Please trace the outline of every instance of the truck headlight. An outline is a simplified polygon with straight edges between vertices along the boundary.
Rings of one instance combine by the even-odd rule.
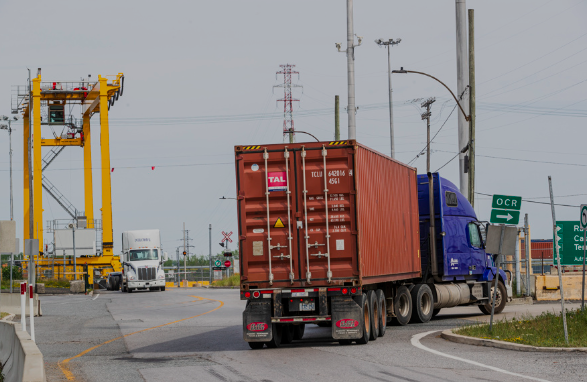
[[[134,276],[130,276],[129,278],[130,280],[134,280],[135,279]]]
[[[158,277],[159,279],[163,279],[166,277],[163,275],[159,275]]]

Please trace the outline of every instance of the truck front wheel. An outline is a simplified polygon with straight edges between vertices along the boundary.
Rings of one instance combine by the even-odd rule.
[[[498,280],[497,293],[495,304],[494,313],[497,314],[503,311],[505,307],[507,298],[507,292],[505,286],[501,280]],[[481,312],[487,315],[491,315],[491,302],[493,298],[494,291],[493,282],[492,283],[491,292],[491,296],[488,304],[478,305]]]

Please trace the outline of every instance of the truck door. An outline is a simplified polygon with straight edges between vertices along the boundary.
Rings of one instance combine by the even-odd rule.
[[[484,267],[486,259],[486,255],[479,226],[474,222],[469,222],[467,226],[468,237],[469,241],[470,253],[470,261],[469,266],[470,274],[482,274],[484,270]]]

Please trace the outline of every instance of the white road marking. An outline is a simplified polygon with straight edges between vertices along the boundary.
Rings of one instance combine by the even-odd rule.
[[[502,373],[518,377],[537,381],[546,382],[550,382],[550,381],[538,378],[516,373],[512,372],[492,366],[487,365],[470,360],[462,358],[435,350],[429,348],[425,346],[420,343],[420,339],[428,335],[439,331],[437,330],[417,334],[411,337],[411,341],[412,345],[418,348],[429,352],[434,354],[470,364]]]
[[[92,297],[92,301],[97,299],[100,295],[101,294],[97,294],[93,299]]]

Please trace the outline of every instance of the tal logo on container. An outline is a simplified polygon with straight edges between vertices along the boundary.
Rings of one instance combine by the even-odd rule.
[[[359,324],[360,323],[356,320],[352,319],[343,319],[336,322],[336,326],[343,329],[348,329],[357,327]]]
[[[287,191],[287,180],[286,171],[280,172],[270,172],[267,174],[268,186],[268,191]]]
[[[254,322],[247,325],[247,330],[254,332],[256,332],[265,331],[268,327],[268,325],[264,323],[260,322]]]

